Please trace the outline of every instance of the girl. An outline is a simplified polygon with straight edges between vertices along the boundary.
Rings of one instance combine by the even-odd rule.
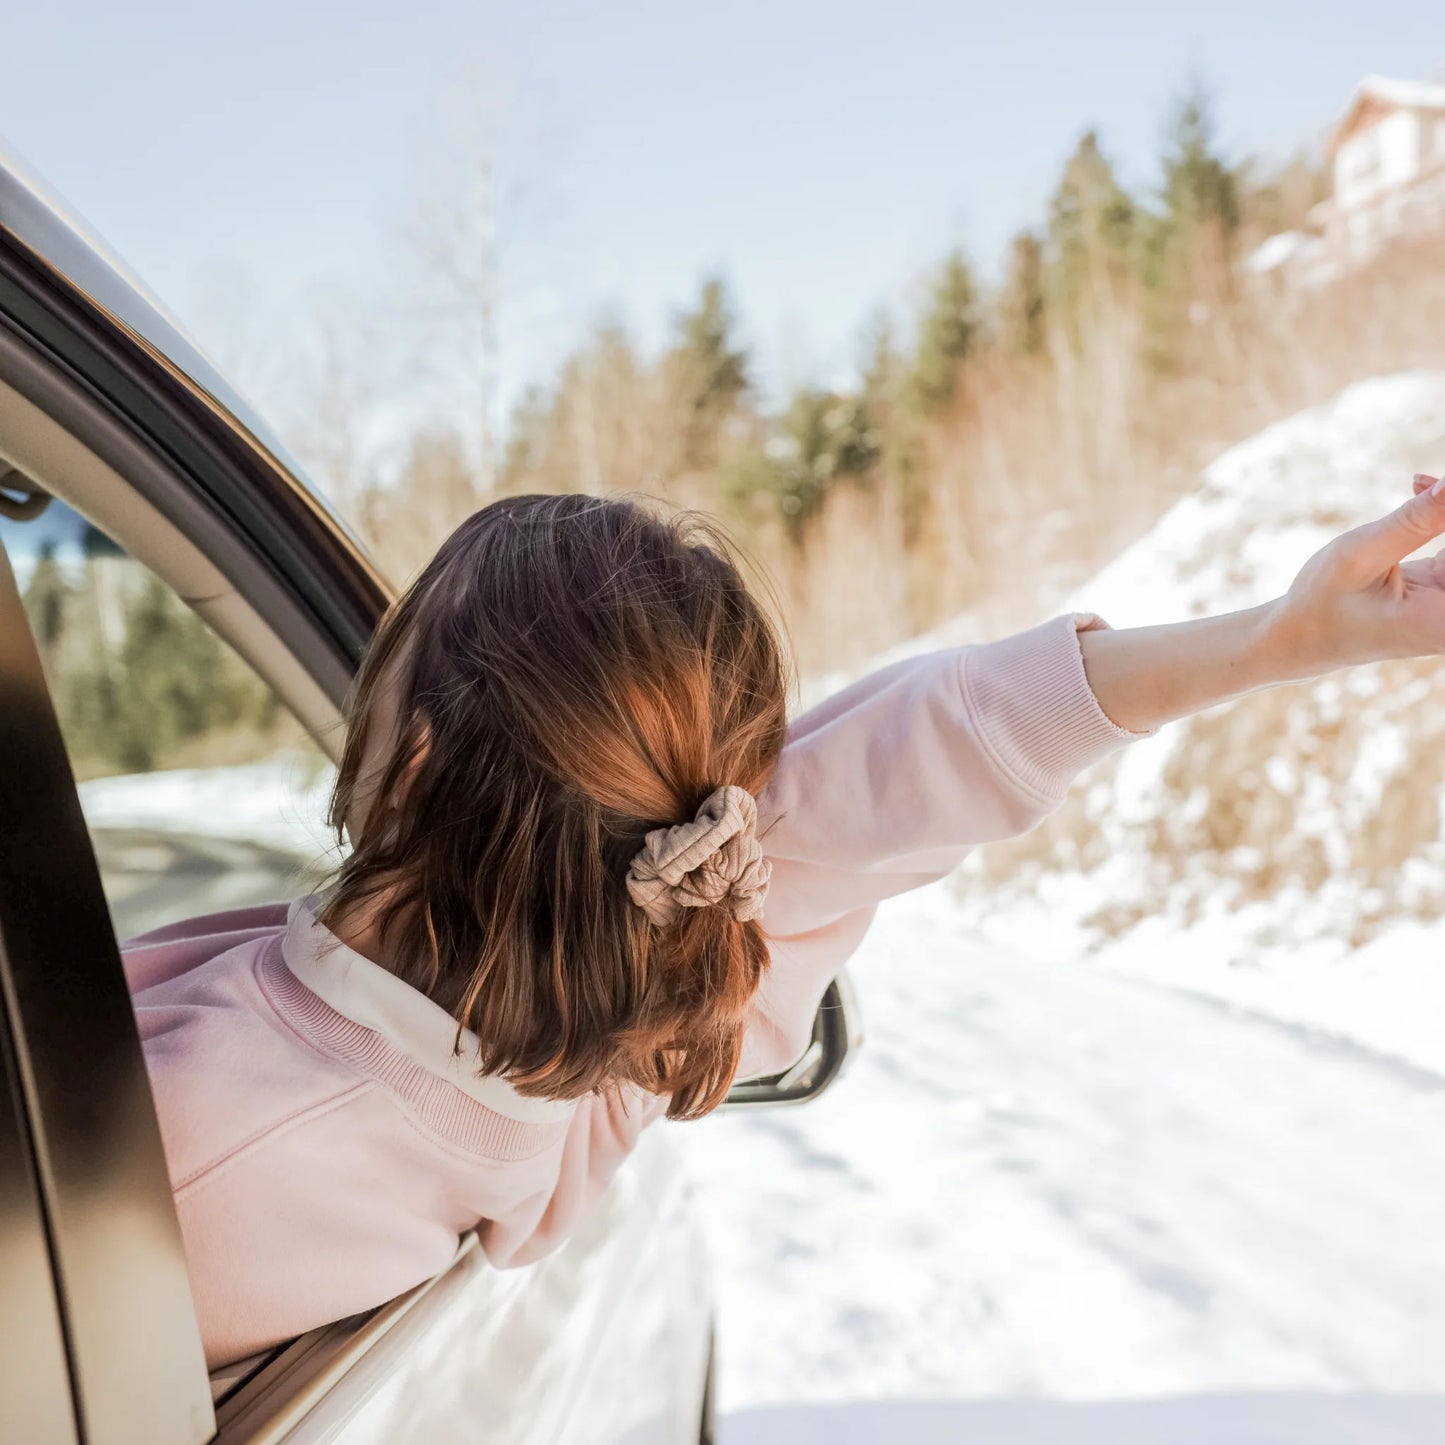
[[[445,1267],[461,1233],[473,1228],[498,1266],[532,1261],[562,1241],[654,1118],[700,1118],[722,1101],[733,1079],[783,1070],[803,1050],[822,991],[859,943],[880,900],[946,875],[973,845],[1022,833],[1057,806],[1078,771],[1165,722],[1257,688],[1368,660],[1445,652],[1445,561],[1401,561],[1445,528],[1445,484],[1418,477],[1415,496],[1389,517],[1339,538],[1308,563],[1284,598],[1232,615],[1116,633],[1090,614],[1060,618],[1001,642],[920,656],[873,674],[787,726],[783,652],[717,535],[693,520],[663,520],[631,502],[563,496],[500,500],[463,523],[383,621],[358,678],[330,817],[354,845],[330,890],[291,905],[199,919],[136,940],[125,959],[153,1083],[208,1361],[216,1367],[384,1301]]]

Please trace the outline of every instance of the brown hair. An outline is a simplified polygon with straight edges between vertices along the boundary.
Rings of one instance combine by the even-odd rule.
[[[721,785],[761,791],[778,761],[784,738],[788,670],[777,634],[746,586],[722,536],[698,517],[662,518],[633,501],[562,495],[509,498],[489,505],[461,524],[381,623],[358,676],[330,820],[355,843],[322,913],[326,923],[364,915],[383,943],[389,967],[480,1037],[483,1072],[504,1076],[523,1094],[567,1099],[625,1080],[670,1098],[670,1117],[701,1117],[723,1100],[737,1066],[745,1017],[769,959],[759,922],[739,922],[724,907],[690,907],[676,924],[659,929],[629,897],[625,877],[649,830],[683,822]]]

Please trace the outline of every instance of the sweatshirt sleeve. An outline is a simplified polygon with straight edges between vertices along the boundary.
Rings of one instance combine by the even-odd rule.
[[[482,1223],[477,1233],[490,1262],[501,1269],[528,1264],[544,1256],[563,1242],[608,1186],[623,1161],[629,1156],[644,1128],[664,1114],[668,1100],[630,1086],[620,1086],[581,1098],[559,1149],[556,1174],[545,1186],[522,1200],[508,1214]]]
[[[756,1001],[738,1077],[749,1077],[785,1069],[805,1048],[820,996],[864,937],[879,901],[946,876],[974,846],[1024,834],[1059,806],[1077,773],[1141,735],[1118,728],[1103,712],[1086,678],[1077,633],[1107,625],[1093,614],[1072,614],[995,643],[942,651],[907,660],[870,675],[796,719],[776,773],[760,801],[763,846],[774,867],[763,919],[773,964]]]

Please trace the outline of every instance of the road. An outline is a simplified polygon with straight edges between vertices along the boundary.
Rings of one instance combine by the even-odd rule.
[[[317,875],[292,854],[256,841],[203,836],[158,829],[97,827],[91,831],[117,935],[122,939],[183,918],[295,896],[316,884]]]
[[[1058,966],[1003,956],[971,940],[951,922],[945,896],[936,889],[881,919],[854,965],[869,1040],[831,1094],[804,1109],[737,1113],[674,1129],[686,1142],[718,1259],[724,1407],[813,1400],[1100,1400],[1271,1392],[1318,1405],[1321,1394],[1432,1395],[1445,1387],[1445,1080],[1325,1035],[1082,965]],[[1259,1438],[1324,1439],[1301,1414],[1300,1432]],[[1429,1438],[1445,1439],[1445,1397]],[[1416,1439],[1391,1432],[1340,1439]],[[1001,1438],[979,1417],[979,1439]]]

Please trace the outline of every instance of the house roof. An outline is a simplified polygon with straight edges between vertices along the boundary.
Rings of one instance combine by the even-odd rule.
[[[1369,74],[1358,84],[1343,118],[1333,132],[1329,145],[1331,153],[1355,131],[1371,112],[1403,109],[1445,113],[1445,84],[1404,80]]]

